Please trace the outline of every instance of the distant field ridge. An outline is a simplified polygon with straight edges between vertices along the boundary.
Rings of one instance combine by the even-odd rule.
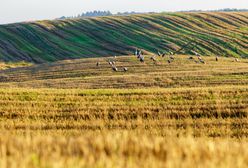
[[[77,58],[105,56],[118,55],[128,55],[132,54],[136,47],[142,49],[147,53],[154,53],[158,51],[165,52],[176,51],[189,42],[193,41],[192,45],[196,46],[192,49],[184,49],[178,54],[193,54],[192,50],[204,55],[215,55],[241,57],[248,57],[248,12],[191,12],[184,13],[177,13],[145,14],[127,16],[114,16],[91,18],[71,19],[47,21],[40,21],[24,23],[19,23],[0,26],[0,60],[7,61],[25,61],[38,63]]]

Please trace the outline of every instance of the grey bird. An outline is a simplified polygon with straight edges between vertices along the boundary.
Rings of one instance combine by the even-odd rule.
[[[142,53],[139,49],[139,51],[137,51],[137,55],[136,55],[139,60],[142,55]]]
[[[134,53],[136,57],[137,55],[138,57],[138,50],[136,49]]]
[[[113,71],[116,71],[117,73],[118,70],[119,69],[115,66],[112,66]]]
[[[142,62],[142,64],[145,60],[144,61],[144,56],[140,56],[139,60],[140,58],[140,62]]]
[[[191,51],[197,56],[200,56],[200,54],[195,51]]]
[[[159,56],[163,55],[158,51],[157,54]]]
[[[201,59],[200,62],[204,64],[206,64],[206,62],[205,61]]]
[[[156,57],[154,56],[153,55],[150,59],[155,62],[156,62]]]
[[[219,59],[217,55],[216,57],[216,61],[220,60]]]
[[[237,58],[235,58],[236,63],[237,62],[239,62],[241,61]]]

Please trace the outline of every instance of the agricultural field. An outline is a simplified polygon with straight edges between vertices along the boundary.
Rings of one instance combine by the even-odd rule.
[[[248,24],[248,12],[178,12],[174,13],[161,13],[139,14],[127,16],[113,16],[73,19],[47,20],[0,25],[0,168],[72,168],[93,167],[97,168],[108,167],[139,168],[210,167],[226,168],[239,167],[248,167]],[[141,62],[133,54],[136,49],[143,51],[145,61]],[[158,51],[165,56],[154,56]]]
[[[1,70],[0,75],[0,167],[70,167],[74,168],[85,167],[204,167],[248,167],[248,145],[247,141],[248,133],[248,60],[240,58],[238,62],[232,57],[219,57],[217,62],[215,56],[208,56],[202,57],[206,64],[199,63],[196,56],[184,55],[174,55],[175,60],[168,64],[169,56],[157,57],[156,63],[150,59],[151,55],[146,55],[144,63],[139,62],[135,56],[87,58],[72,60],[67,60]],[[113,71],[108,61],[116,61],[117,72]],[[123,71],[124,66],[129,70]],[[100,66],[95,66],[98,61]]]
[[[179,54],[192,54],[192,48],[200,54],[209,56],[214,55],[241,57],[248,57],[248,12],[188,12],[184,13],[178,12],[174,13],[145,14],[126,16],[114,16],[90,18],[55,20],[49,20],[0,25],[0,60],[9,61],[23,61],[39,63],[50,62],[67,59],[83,58],[88,57],[98,57],[114,55],[132,55],[135,48],[140,48],[147,54],[153,53],[159,50],[168,54],[171,51],[176,51],[190,42],[192,43],[187,50],[182,50]]]

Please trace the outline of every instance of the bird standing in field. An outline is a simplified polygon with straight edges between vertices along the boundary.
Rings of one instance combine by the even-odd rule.
[[[204,64],[206,64],[206,62],[205,61],[201,59],[200,62]]]
[[[202,58],[201,56],[198,56],[198,59],[200,63],[206,64],[206,63]]]
[[[156,57],[154,56],[153,55],[150,59],[155,62],[156,62]]]
[[[139,60],[140,58],[142,55],[142,54],[141,50],[137,50],[135,51],[135,55]]]
[[[172,60],[176,59],[172,56],[170,56],[170,59]]]
[[[127,69],[129,68],[125,67],[123,68],[124,72],[127,72],[129,70]]]
[[[96,64],[97,68],[100,64],[98,61]]]
[[[137,53],[136,57],[137,55],[137,59],[139,59],[139,61],[143,63],[144,61],[144,56],[142,55],[142,51],[141,50],[136,50],[135,53],[136,55]]]
[[[136,49],[134,53],[135,56],[138,57],[138,49]]]
[[[113,65],[112,61],[108,60],[109,65]]]
[[[150,58],[153,62],[154,63],[155,63],[156,65],[157,61],[155,56],[153,56]]]
[[[191,51],[197,56],[200,56],[200,54],[195,51]]]
[[[163,55],[158,51],[157,54],[159,56]]]
[[[142,62],[146,61],[144,60],[144,56],[141,55],[139,58],[140,62],[144,63]]]
[[[235,62],[239,62],[241,61],[237,58],[235,58]]]
[[[219,60],[218,56],[216,56],[216,60],[218,63]]]
[[[116,71],[117,73],[118,70],[119,69],[115,66],[112,66],[113,71]]]

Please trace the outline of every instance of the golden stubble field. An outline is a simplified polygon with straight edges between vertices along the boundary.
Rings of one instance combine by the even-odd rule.
[[[217,63],[214,57],[203,57],[207,64],[201,64],[187,58],[190,56],[175,56],[175,61],[170,64],[167,63],[168,58],[157,58],[157,63],[152,62],[147,55],[145,63],[140,63],[134,56],[116,57],[116,65],[120,70],[124,67],[128,67],[128,71],[113,72],[107,60],[115,58],[101,58],[70,60],[53,63],[6,70],[1,71],[0,86],[0,167],[7,167],[135,167],[248,167],[248,145],[247,141],[248,131],[248,60],[242,59],[236,63],[233,58],[220,58]],[[96,67],[96,62],[100,62],[100,66]]]

